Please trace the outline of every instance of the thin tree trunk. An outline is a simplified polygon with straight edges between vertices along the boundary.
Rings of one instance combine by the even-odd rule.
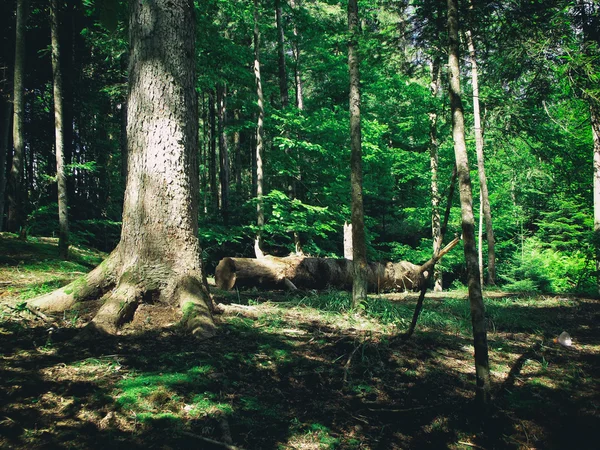
[[[255,253],[257,258],[263,257],[262,246],[262,231],[265,222],[263,206],[263,158],[264,118],[264,102],[260,66],[260,34],[258,20],[258,0],[254,0],[254,72],[257,90],[258,108],[258,115],[256,137],[256,186],[257,208],[257,223],[258,231],[255,240]]]
[[[287,108],[289,101],[289,97],[287,81],[287,75],[284,46],[285,36],[282,21],[282,10],[280,0],[275,0],[276,23],[278,39],[278,65],[279,85],[282,108]]]
[[[431,178],[432,216],[432,227],[433,249],[435,255],[441,248],[443,237],[441,234],[441,223],[439,207],[440,197],[438,183],[438,148],[439,146],[437,134],[437,112],[434,106],[429,114],[430,134],[430,156]],[[431,65],[431,72],[432,80],[430,86],[430,90],[434,105],[440,86],[440,59],[436,56]],[[438,292],[442,291],[442,272],[437,265],[434,274],[434,291]]]
[[[236,187],[237,196],[241,195],[242,189],[242,169],[240,137],[241,137],[240,132],[238,127],[236,126],[234,133],[234,149],[235,171],[234,176]],[[239,123],[240,115],[238,108],[234,112],[234,120],[237,126]]]
[[[491,211],[484,160],[484,146],[483,131],[481,122],[478,81],[478,69],[475,48],[470,30],[465,32],[470,58],[472,78],[474,126],[476,145],[477,163],[480,186],[480,194],[482,207],[479,212],[485,217],[487,243],[488,247],[488,276],[487,283],[490,285],[495,285],[496,274],[495,267],[495,239],[493,229]],[[483,266],[481,263],[481,278],[483,281]],[[479,250],[482,255],[482,244],[480,241]],[[483,255],[479,259],[483,260]]]
[[[349,0],[348,7],[348,26],[350,35],[348,45],[348,61],[350,84],[349,104],[350,108],[351,171],[351,193],[352,201],[351,210],[352,232],[353,260],[354,274],[353,281],[352,302],[355,307],[367,300],[367,286],[366,273],[367,269],[365,229],[363,205],[362,176],[361,120],[360,115],[360,83],[358,49],[358,9],[357,0]]]
[[[472,204],[472,192],[465,138],[464,117],[460,86],[458,9],[456,0],[448,0],[449,70],[450,79],[449,88],[452,118],[454,147],[459,185],[465,258],[467,266],[468,285],[473,333],[474,339],[476,379],[476,397],[479,404],[485,407],[490,401],[491,384],[490,377],[485,310],[479,277],[479,267],[478,263],[474,229],[474,218]]]
[[[26,239],[26,219],[25,214],[26,188],[24,180],[25,143],[24,128],[25,104],[24,87],[25,67],[25,40],[27,13],[27,0],[17,0],[16,34],[13,99],[13,146],[14,150],[9,181],[8,210],[8,218],[7,229],[11,232],[18,233],[22,239]]]
[[[214,91],[209,91],[209,111],[210,133],[210,147],[209,170],[209,176],[211,200],[212,211],[217,214],[219,207],[219,190],[217,186],[217,124],[215,103],[216,101]]]
[[[594,176],[593,191],[594,213],[595,249],[596,257],[596,271],[598,290],[600,294],[600,108],[590,100],[589,104],[594,146],[593,149],[593,168]]]
[[[12,114],[12,101],[6,96],[2,96],[2,101],[4,102],[1,113],[2,120],[1,124],[2,128],[2,132],[0,140],[0,231],[4,230],[5,193],[6,187],[6,164],[8,153],[9,138]]]
[[[55,131],[56,175],[57,182],[59,223],[59,241],[58,245],[60,258],[64,260],[68,259],[69,249],[69,230],[66,170],[64,160],[64,130],[63,83],[61,63],[61,48],[59,40],[59,11],[58,0],[51,0],[50,5],[51,38],[52,44],[52,59],[53,81],[54,107]]]
[[[294,58],[294,74],[296,94],[296,105],[299,110],[304,110],[303,87],[303,83],[301,78],[300,63],[300,58],[299,35],[297,26],[294,20],[293,31],[294,39],[292,43],[292,50]],[[299,8],[301,0],[290,0],[290,5],[292,9]]]
[[[226,87],[224,84],[217,87],[218,118],[219,138],[220,173],[221,197],[221,213],[224,225],[228,225],[229,221],[229,192],[230,170],[228,144],[225,130],[226,116],[226,100],[227,92]]]

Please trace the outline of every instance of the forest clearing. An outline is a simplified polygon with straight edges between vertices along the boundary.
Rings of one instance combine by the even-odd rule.
[[[408,326],[416,300],[416,294],[372,295],[361,311],[352,310],[350,294],[336,291],[290,293],[252,290],[226,292],[211,288],[223,311],[216,316],[218,335],[200,343],[179,332],[173,324],[159,323],[163,315],[148,312],[162,305],[147,305],[119,336],[100,336],[90,341],[77,339],[78,330],[93,313],[84,309],[59,315],[51,327],[21,306],[30,298],[56,288],[103,259],[102,253],[73,247],[73,261],[66,263],[56,258],[56,239],[41,239],[25,244],[6,233],[0,235],[0,310],[0,448],[126,448],[367,449],[432,448],[533,449],[596,448],[596,431],[600,425],[600,330],[600,303],[572,296],[521,295],[485,291],[494,404],[487,420],[482,422],[474,405],[471,325],[465,291],[450,291],[428,297],[415,335],[407,342],[392,339]],[[552,341],[566,329],[574,341],[569,349]]]

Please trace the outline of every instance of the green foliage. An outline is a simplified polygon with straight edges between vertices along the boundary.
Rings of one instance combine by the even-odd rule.
[[[586,292],[590,293],[594,291],[593,264],[588,255],[580,251],[564,252],[545,245],[537,237],[525,240],[521,249],[515,252],[510,264],[504,266],[500,276],[507,282],[502,288],[509,291],[533,293],[537,292],[552,293]]]

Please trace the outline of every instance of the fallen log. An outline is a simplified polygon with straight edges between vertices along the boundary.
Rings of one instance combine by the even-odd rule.
[[[238,287],[256,287],[266,289],[324,289],[330,287],[343,290],[352,290],[353,261],[346,259],[321,258],[292,256],[284,257],[266,256],[258,259],[225,257],[219,262],[215,274],[215,283],[218,288],[228,290]],[[427,273],[436,262],[458,244],[461,239],[457,237],[434,257],[421,266],[406,261],[381,263],[369,263],[367,269],[368,289],[372,292],[419,290],[425,281]]]

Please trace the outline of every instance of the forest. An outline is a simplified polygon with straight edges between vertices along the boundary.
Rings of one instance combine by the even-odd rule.
[[[594,448],[592,431],[600,424],[600,334],[596,328],[600,308],[600,4],[595,0],[4,0],[0,6],[0,434],[0,446],[8,448],[424,448]]]

